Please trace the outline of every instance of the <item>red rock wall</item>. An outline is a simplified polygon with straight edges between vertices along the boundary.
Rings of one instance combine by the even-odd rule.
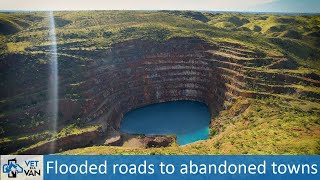
[[[223,65],[212,60],[212,55],[206,51],[217,48],[201,40],[193,38],[176,38],[163,43],[138,40],[125,42],[114,45],[111,50],[107,51],[104,59],[98,60],[91,63],[92,69],[90,76],[84,85],[87,89],[85,93],[88,100],[83,107],[83,114],[86,114],[87,121],[107,122],[107,124],[117,129],[119,128],[121,119],[126,112],[139,107],[154,103],[179,100],[193,100],[206,103],[209,107],[212,113],[218,111],[223,107],[223,103],[226,98],[226,93],[227,89],[225,83],[231,80],[224,78],[225,72],[219,68]]]

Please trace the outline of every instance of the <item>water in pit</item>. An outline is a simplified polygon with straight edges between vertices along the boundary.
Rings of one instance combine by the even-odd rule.
[[[175,134],[177,137],[177,141],[179,145],[183,145],[191,143],[200,140],[204,140],[208,138],[209,132],[210,114],[208,108],[205,104],[199,102],[191,101],[175,101],[173,102],[169,102],[154,104],[142,107],[131,111],[126,114],[122,120],[120,128],[120,132],[131,134],[158,135],[170,135]]]

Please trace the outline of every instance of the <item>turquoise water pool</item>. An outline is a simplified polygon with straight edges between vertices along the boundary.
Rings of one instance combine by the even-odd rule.
[[[175,134],[177,137],[177,141],[179,145],[183,145],[191,143],[200,140],[204,140],[208,138],[209,132],[210,114],[208,108],[205,104],[199,102],[191,101],[176,101],[172,102],[168,102],[150,105],[130,111],[124,117],[121,122],[120,131],[124,133],[133,134],[158,135],[164,135]]]

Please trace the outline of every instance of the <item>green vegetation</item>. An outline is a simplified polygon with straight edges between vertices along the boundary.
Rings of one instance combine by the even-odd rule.
[[[320,15],[301,16],[254,14],[217,13],[180,11],[79,11],[77,12],[54,12],[56,27],[60,82],[59,96],[70,110],[62,109],[59,115],[59,132],[51,135],[45,105],[47,94],[48,64],[50,64],[50,49],[48,12],[32,12],[0,13],[0,88],[1,92],[0,107],[0,149],[9,152],[10,143],[21,144],[19,152],[35,147],[53,140],[96,130],[100,127],[93,125],[84,125],[86,120],[78,118],[84,114],[70,115],[75,111],[83,110],[79,104],[86,102],[86,94],[94,94],[94,90],[84,91],[87,77],[86,70],[90,69],[92,63],[111,60],[99,58],[115,44],[132,40],[140,40],[164,42],[177,37],[197,37],[219,48],[212,53],[221,58],[226,58],[225,64],[238,66],[240,70],[220,69],[234,75],[226,78],[244,78],[241,82],[226,84],[226,86],[240,92],[255,95],[247,98],[239,96],[232,102],[226,102],[226,109],[222,111],[211,121],[210,139],[181,147],[174,144],[165,148],[134,149],[106,146],[95,146],[67,151],[66,154],[320,154],[320,23]]]
[[[47,136],[47,138],[41,138],[44,139],[36,142],[38,143],[33,144],[30,146],[21,148],[16,152],[14,152],[18,154],[20,153],[28,150],[34,148],[36,148],[43,145],[45,146],[49,146],[49,143],[56,140],[65,138],[66,137],[71,136],[75,136],[83,134],[83,133],[96,131],[98,130],[100,126],[95,126],[79,127],[75,125],[70,125],[66,127],[65,127],[55,134],[50,133],[50,136]],[[20,137],[19,139],[21,139]]]
[[[268,98],[266,99],[252,99],[246,100],[240,99],[228,110],[220,112],[219,116],[215,120],[214,126],[210,128],[217,130],[217,133],[210,133],[213,137],[207,140],[180,147],[175,146],[164,148],[138,149],[126,149],[119,147],[96,146],[80,149],[71,150],[66,152],[68,154],[159,154],[320,154],[319,138],[320,134],[319,127],[320,123],[319,118],[320,109],[317,103],[310,103],[306,101],[286,100],[279,98]],[[234,116],[235,111],[239,110],[243,104],[252,104],[240,115]]]

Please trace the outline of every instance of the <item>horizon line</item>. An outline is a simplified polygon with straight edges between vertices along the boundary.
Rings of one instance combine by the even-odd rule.
[[[178,9],[148,9],[120,9],[104,9],[106,10],[100,9],[73,9],[47,10],[1,10],[0,8],[0,12],[54,12],[81,11],[185,11],[204,12],[214,12],[233,13],[250,13],[254,14],[255,13],[266,14],[270,13],[275,14],[320,14],[320,12],[293,12],[295,11],[289,12],[269,11],[243,11],[223,10],[192,10],[182,9],[184,10]]]

